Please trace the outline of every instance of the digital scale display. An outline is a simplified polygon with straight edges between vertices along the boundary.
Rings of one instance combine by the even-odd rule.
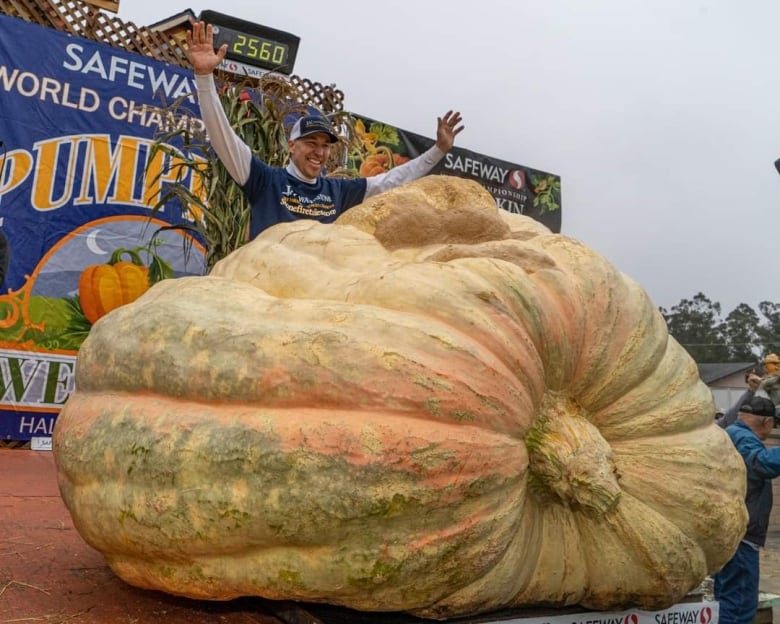
[[[227,43],[226,58],[270,71],[291,75],[300,42],[300,38],[295,35],[229,16],[211,10],[201,11],[200,19],[213,27],[215,50]]]

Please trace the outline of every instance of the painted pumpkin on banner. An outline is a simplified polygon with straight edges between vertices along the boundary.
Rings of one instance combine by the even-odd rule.
[[[79,302],[82,312],[92,326],[101,318],[113,310],[134,301],[149,289],[151,285],[163,279],[172,278],[174,274],[171,265],[157,253],[157,247],[161,242],[155,233],[147,245],[131,249],[120,248],[114,251],[106,264],[90,265],[81,273],[78,286]],[[140,253],[144,253],[150,265],[144,264]],[[129,262],[120,259],[126,255],[131,258]]]
[[[194,597],[222,600],[244,595],[337,604],[368,611],[407,611],[423,617],[443,618],[527,605],[664,608],[676,602],[729,559],[746,529],[744,465],[723,430],[713,424],[713,401],[691,358],[668,334],[662,318],[644,291],[595,252],[526,218],[498,211],[491,197],[473,181],[431,175],[352,208],[333,226],[304,220],[275,226],[216,265],[211,276],[165,280],[96,324],[78,355],[76,391],[61,414],[53,438],[61,493],[84,540],[103,553],[114,572],[133,585]]]
[[[78,287],[80,305],[87,319],[93,324],[100,318],[112,310],[120,306],[134,301],[149,288],[149,272],[147,267],[127,261],[122,261],[112,264],[89,265],[81,274]]]

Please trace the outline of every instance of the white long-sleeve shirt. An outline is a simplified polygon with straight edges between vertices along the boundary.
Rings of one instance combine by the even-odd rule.
[[[250,148],[235,133],[232,129],[219,100],[212,74],[195,76],[198,97],[201,113],[212,147],[233,179],[243,187],[248,181],[253,157]],[[446,154],[435,145],[418,157],[392,169],[385,173],[366,178],[366,189],[364,199],[426,175]],[[317,180],[304,176],[291,162],[286,168],[288,173],[304,183],[313,184]]]

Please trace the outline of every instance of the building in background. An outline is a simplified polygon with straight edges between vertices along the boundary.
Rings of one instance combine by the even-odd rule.
[[[737,363],[713,363],[697,364],[700,378],[711,390],[717,411],[725,412],[732,406],[746,390],[745,374],[750,370],[757,367],[756,362],[739,362]]]

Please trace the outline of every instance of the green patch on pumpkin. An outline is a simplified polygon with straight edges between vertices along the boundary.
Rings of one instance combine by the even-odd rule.
[[[305,584],[303,582],[300,572],[294,570],[282,569],[278,571],[277,577],[279,581],[283,586],[290,587],[295,589],[302,590],[306,588]]]
[[[431,414],[438,417],[442,417],[441,403],[441,399],[437,397],[430,397],[425,401],[426,408]]]

